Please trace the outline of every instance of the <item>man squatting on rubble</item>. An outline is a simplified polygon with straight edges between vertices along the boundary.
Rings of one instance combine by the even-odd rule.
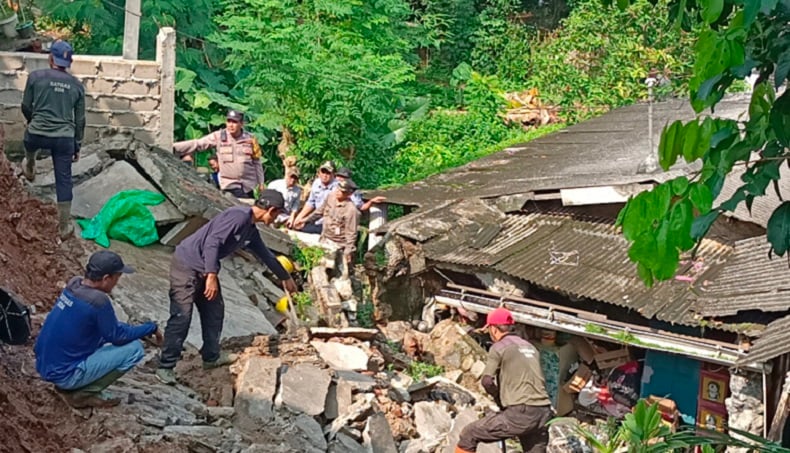
[[[174,368],[181,356],[183,344],[188,334],[192,316],[193,305],[197,307],[201,322],[203,341],[201,352],[204,369],[210,369],[230,364],[236,360],[235,355],[220,351],[220,340],[224,317],[224,304],[218,277],[220,260],[245,247],[250,251],[281,280],[286,291],[294,292],[298,289],[292,278],[262,241],[256,223],[272,224],[284,207],[284,198],[276,190],[264,189],[253,206],[237,206],[229,208],[218,215],[178,245],[172,259],[170,269],[170,315],[164,333],[164,343],[161,351],[159,367],[156,374],[160,381],[171,385],[176,383]]]
[[[85,127],[85,98],[84,87],[80,81],[66,71],[72,64],[73,48],[66,42],[58,39],[50,46],[49,69],[41,69],[31,72],[26,83],[21,108],[23,114],[27,122],[27,127],[23,140],[26,152],[23,174],[28,181],[33,182],[35,177],[35,165],[38,149],[50,150],[54,170],[58,214],[59,234],[62,240],[74,233],[70,217],[72,198],[72,163],[78,160]]]
[[[542,453],[546,451],[549,436],[546,423],[554,416],[541,368],[537,349],[527,341],[512,332],[515,324],[511,312],[504,308],[498,308],[488,314],[486,327],[494,343],[490,348],[481,381],[483,387],[494,399],[502,410],[487,416],[466,426],[462,431],[455,453],[474,453],[479,443],[488,443],[518,437],[524,453]]]
[[[46,319],[35,344],[36,368],[42,379],[52,383],[70,405],[76,408],[93,407],[110,407],[120,403],[120,399],[110,397],[102,391],[139,363],[144,357],[144,348],[139,340],[150,335],[155,335],[155,343],[161,343],[162,336],[154,322],[133,326],[117,321],[109,295],[123,273],[133,273],[134,269],[124,264],[120,256],[110,251],[103,250],[93,253],[89,259],[84,277],[75,277],[71,279],[60,295]]]
[[[264,181],[264,172],[261,161],[262,150],[259,144],[254,136],[243,129],[244,121],[244,114],[234,110],[228,110],[226,117],[226,128],[210,133],[202,138],[174,143],[173,151],[185,160],[191,160],[191,155],[197,152],[215,148],[218,161],[219,186],[221,190],[229,193],[238,198],[254,198],[254,189],[262,190],[265,188]]]
[[[343,271],[344,277],[349,272],[355,250],[360,214],[356,207],[351,200],[351,196],[357,189],[356,185],[350,178],[338,183],[335,191],[326,197],[326,201],[315,211],[311,213],[308,217],[300,222],[308,222],[319,217],[324,219],[320,242],[342,251],[343,261]],[[297,230],[304,223],[297,223]]]

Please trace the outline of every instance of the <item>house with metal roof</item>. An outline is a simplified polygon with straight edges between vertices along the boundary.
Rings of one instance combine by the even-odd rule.
[[[540,345],[543,331],[554,340],[542,346],[549,357],[565,355],[560,339],[584,338],[599,355],[627,349],[627,356],[640,363],[641,384],[637,394],[673,398],[684,421],[721,429],[728,426],[767,435],[776,412],[784,379],[790,368],[790,295],[787,289],[788,263],[782,259],[768,259],[764,217],[772,211],[771,198],[761,201],[757,214],[741,211],[719,219],[693,255],[684,256],[675,277],[649,288],[640,280],[627,252],[629,245],[614,225],[616,216],[628,197],[678,176],[691,174],[697,168],[682,163],[665,172],[656,168],[654,156],[662,126],[670,122],[695,118],[686,100],[627,106],[522,145],[514,146],[458,168],[410,184],[376,193],[387,197],[387,203],[406,207],[406,215],[371,233],[383,235],[383,241],[370,252],[386,251],[390,264],[385,280],[391,289],[380,294],[377,300],[402,318],[421,312],[418,298],[425,298],[429,306],[447,307],[462,314],[485,313],[501,305],[511,309],[517,321],[532,329],[530,338]],[[713,116],[739,118],[748,112],[748,96],[725,97]],[[544,374],[559,374],[553,381],[566,382],[570,370],[584,361],[582,351],[570,351],[577,361],[557,359],[561,369],[544,369]],[[563,388],[554,385],[555,406],[580,409],[569,402]],[[764,414],[765,422],[758,426],[737,414],[746,409]],[[740,183],[736,174],[726,182],[720,200],[734,192]],[[756,385],[760,395],[745,394]]]

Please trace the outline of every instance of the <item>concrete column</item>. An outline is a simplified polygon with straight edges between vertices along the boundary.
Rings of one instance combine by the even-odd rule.
[[[368,237],[368,250],[370,250],[381,242],[384,236],[373,234],[373,231],[385,225],[387,218],[388,204],[374,204],[370,207],[369,214],[370,215],[369,228],[370,233]]]
[[[170,150],[173,144],[175,105],[175,79],[176,57],[175,47],[176,45],[176,33],[174,29],[170,27],[165,27],[159,30],[157,38],[157,61],[160,65],[161,70],[160,75],[160,91],[161,95],[160,108],[161,117],[160,122],[160,128],[155,145],[166,150]]]
[[[123,46],[123,58],[130,60],[138,60],[140,20],[141,10],[141,0],[126,0],[125,15],[125,22]]]

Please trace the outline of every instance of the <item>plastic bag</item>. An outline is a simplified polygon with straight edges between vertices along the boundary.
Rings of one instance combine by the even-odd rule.
[[[159,240],[154,217],[147,207],[160,204],[165,201],[165,197],[161,194],[143,190],[126,190],[118,193],[108,200],[92,220],[84,219],[78,221],[83,230],[81,235],[83,239],[92,240],[105,248],[110,246],[110,238],[129,242],[139,247],[149,245]]]

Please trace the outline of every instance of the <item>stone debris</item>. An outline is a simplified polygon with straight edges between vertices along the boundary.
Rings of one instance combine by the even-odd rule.
[[[330,342],[312,341],[310,344],[317,350],[320,357],[332,368],[336,370],[345,370],[352,371],[368,369],[369,356],[360,348],[336,342]]]
[[[293,410],[315,416],[324,413],[326,399],[331,378],[326,371],[311,365],[302,363],[288,368],[281,375],[281,385],[275,403],[286,406]]]
[[[270,421],[274,417],[273,406],[277,387],[277,374],[282,364],[279,358],[252,357],[243,364],[242,369],[236,380],[236,387],[235,406],[241,423],[247,422],[253,425]]]

